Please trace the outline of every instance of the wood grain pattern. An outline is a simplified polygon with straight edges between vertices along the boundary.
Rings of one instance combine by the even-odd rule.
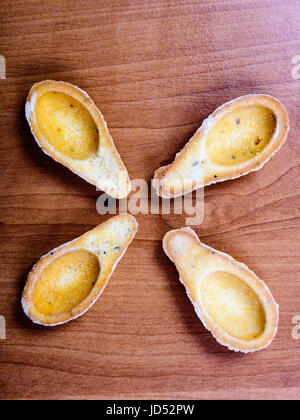
[[[54,1],[46,0],[1,0],[0,51],[7,61],[7,80],[0,80],[0,166],[0,236],[0,314],[6,317],[8,339],[0,341],[0,398],[289,398],[300,398],[300,341],[292,338],[292,316],[300,314],[300,221],[299,216],[300,128],[299,111],[300,81],[292,78],[292,57],[300,54],[300,4],[298,0],[101,0]],[[248,93],[268,93],[277,97],[285,104],[290,115],[291,129],[288,140],[278,154],[261,170],[237,180],[221,183],[205,189],[205,220],[196,230],[204,242],[244,262],[266,281],[280,305],[280,325],[277,337],[269,349],[252,355],[235,354],[218,345],[200,323],[179,282],[177,272],[162,250],[161,239],[169,229],[184,225],[184,217],[177,215],[138,215],[139,229],[136,239],[120,263],[100,300],[85,316],[64,326],[48,329],[33,325],[21,312],[20,297],[27,272],[40,256],[62,243],[78,236],[107,218],[96,213],[95,202],[100,192],[42,153],[34,141],[24,117],[24,104],[27,92],[33,83],[47,78],[68,81],[86,89],[103,113],[131,177],[150,180],[156,167],[172,159],[206,117],[223,102]]]

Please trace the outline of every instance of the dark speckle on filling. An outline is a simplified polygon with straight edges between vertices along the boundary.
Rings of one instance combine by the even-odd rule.
[[[191,165],[194,166],[198,165],[199,161],[196,161]]]
[[[259,145],[261,141],[260,137],[258,137],[260,136],[256,137],[254,143],[255,145]]]

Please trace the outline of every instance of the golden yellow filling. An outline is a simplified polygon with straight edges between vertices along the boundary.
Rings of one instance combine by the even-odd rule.
[[[230,111],[216,123],[207,135],[207,151],[209,159],[216,164],[230,166],[244,162],[256,156],[267,146],[271,139],[276,128],[276,119],[275,115],[269,108],[258,105],[250,105],[252,106],[237,107]]]
[[[42,133],[49,143],[58,151],[68,157],[81,160],[87,159],[97,151],[99,142],[98,137],[98,131],[95,123],[88,110],[78,101],[72,97],[63,93],[54,91],[49,91],[38,98],[36,106],[36,113],[37,123]]]
[[[263,307],[259,299],[252,289],[243,281],[239,277],[227,272],[218,271],[210,274],[206,277],[201,285],[201,292],[203,304],[210,317],[230,335],[236,338],[248,341],[254,339],[262,334],[265,328],[266,321]]]
[[[32,297],[33,303],[36,309],[42,314],[51,316],[60,314],[71,311],[74,308],[88,296],[95,284],[99,275],[100,269],[100,265],[96,256],[92,253],[86,250],[71,251],[55,259],[44,268],[35,286]]]

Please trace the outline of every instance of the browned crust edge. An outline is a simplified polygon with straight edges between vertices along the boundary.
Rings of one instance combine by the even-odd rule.
[[[187,235],[195,241],[195,245],[200,246],[209,253],[214,252],[216,257],[221,259],[229,264],[233,264],[240,272],[243,279],[246,279],[248,285],[257,293],[264,308],[266,316],[266,327],[264,332],[261,336],[254,340],[249,341],[237,339],[231,336],[215,323],[209,315],[199,305],[195,291],[189,292],[186,287],[187,294],[198,316],[207,330],[211,332],[217,342],[231,350],[237,352],[250,353],[258,351],[268,347],[271,343],[276,335],[278,329],[279,315],[279,306],[275,301],[266,283],[260,279],[257,275],[244,264],[236,260],[228,254],[221,252],[206,245],[201,242],[195,232],[190,227],[172,230],[166,233],[163,239],[163,249],[172,262],[176,265],[176,259],[170,251],[169,242],[172,236],[179,233]],[[189,281],[182,276],[179,280],[184,285]]]
[[[56,91],[64,93],[73,97],[81,103],[90,113],[99,131],[99,150],[103,141],[108,145],[119,167],[119,171],[122,171],[126,178],[126,186],[123,191],[104,191],[115,198],[123,198],[127,196],[131,189],[131,185],[128,173],[126,168],[116,148],[112,138],[108,130],[107,125],[102,114],[94,102],[86,92],[80,88],[67,82],[61,81],[46,80],[34,84],[30,90],[26,100],[25,109],[26,118],[29,124],[32,133],[37,143],[45,153],[56,161],[67,167],[74,173],[93,185],[98,186],[96,180],[87,174],[70,167],[68,162],[64,155],[55,150],[55,148],[51,147],[40,131],[35,116],[35,104],[38,97],[49,91]]]
[[[171,189],[171,191],[164,191],[163,183],[161,182],[167,173],[176,169],[189,151],[193,143],[214,125],[215,121],[220,118],[231,108],[239,106],[256,105],[262,105],[271,109],[277,117],[277,126],[274,134],[268,146],[257,156],[250,160],[240,164],[234,169],[231,167],[225,168],[220,165],[215,165],[219,177],[215,178],[212,174],[209,176],[205,175],[204,180],[202,179],[185,189],[184,194],[188,193],[200,187],[232,179],[238,178],[251,172],[261,169],[268,161],[280,148],[286,140],[289,129],[289,118],[286,110],[279,100],[269,95],[263,94],[252,94],[240,97],[226,103],[217,108],[208,118],[204,120],[202,124],[185,146],[176,156],[174,161],[169,165],[157,168],[154,173],[154,187],[158,195],[164,198],[170,198],[182,195],[181,189]]]
[[[81,316],[89,310],[98,299],[104,290],[117,265],[125,253],[128,247],[133,240],[138,230],[138,224],[135,218],[131,215],[125,213],[113,217],[77,238],[69,242],[63,244],[41,257],[28,274],[26,283],[22,295],[21,302],[24,312],[34,323],[46,326],[57,326],[68,322]],[[79,249],[86,249],[82,243],[89,234],[93,231],[101,230],[106,225],[111,223],[114,218],[119,218],[119,220],[126,219],[130,222],[132,229],[131,233],[122,249],[114,255],[115,257],[105,268],[101,267],[101,262],[98,257],[101,269],[95,286],[87,297],[69,313],[64,313],[59,315],[47,316],[39,314],[31,304],[31,297],[36,283],[43,268],[58,257],[69,251]]]

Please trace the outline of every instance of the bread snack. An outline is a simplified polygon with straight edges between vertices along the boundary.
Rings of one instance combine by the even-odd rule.
[[[22,305],[25,313],[34,323],[51,326],[65,323],[82,315],[92,306],[102,293],[117,264],[120,260],[137,232],[137,223],[134,217],[127,214],[122,214],[112,218],[70,242],[66,243],[51,251],[39,260],[29,273],[22,297]]]
[[[183,149],[177,154],[175,159],[171,164],[159,168],[155,171],[153,185],[160,197],[169,198],[176,197],[187,193],[202,186],[239,177],[261,168],[279,149],[286,139],[289,128],[289,120],[286,110],[278,100],[270,96],[261,94],[254,94],[238,98],[223,105],[214,111],[203,123]]]
[[[169,231],[163,239],[163,247],[165,252],[175,265],[179,273],[182,282],[198,316],[204,325],[219,343],[234,351],[246,353],[258,351],[269,346],[276,334],[278,325],[278,307],[266,284],[261,280],[245,265],[237,261],[230,256],[201,243],[195,232],[190,228],[185,228]]]
[[[118,153],[103,117],[101,113],[87,93],[70,83],[47,80],[33,85],[29,93],[26,103],[26,116],[34,138],[43,151],[81,177],[105,192],[115,198],[125,198],[131,190],[131,183],[126,169]]]

